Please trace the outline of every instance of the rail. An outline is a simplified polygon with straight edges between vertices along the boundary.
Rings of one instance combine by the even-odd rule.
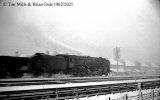
[[[32,85],[37,85],[42,84],[40,85],[49,84],[60,84],[73,83],[77,83],[92,82],[110,81],[115,81],[119,80],[117,81],[126,80],[133,80],[148,79],[153,79],[160,78],[160,76],[156,75],[158,76],[153,75],[155,76],[129,76],[121,77],[123,76],[117,77],[118,76],[112,77],[78,77],[64,78],[60,79],[48,78],[27,78],[11,79],[0,79],[0,87],[11,86],[17,86]]]

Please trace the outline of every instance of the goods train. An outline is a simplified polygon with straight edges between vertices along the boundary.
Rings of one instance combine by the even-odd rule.
[[[106,59],[101,57],[97,58],[97,57],[84,56],[70,55],[60,54],[55,56],[51,55],[47,55],[43,53],[37,53],[30,57],[22,57],[4,56],[0,56],[0,77],[3,78],[7,76],[12,77],[22,77],[24,73],[32,73],[35,77],[38,76],[42,75],[47,74],[47,77],[49,77],[53,74],[61,73],[74,76],[94,76],[107,75],[110,71],[110,61]]]

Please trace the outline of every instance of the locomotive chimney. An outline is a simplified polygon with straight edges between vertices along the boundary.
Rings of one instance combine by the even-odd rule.
[[[46,54],[49,55],[49,51],[46,51]]]
[[[16,58],[17,57],[19,56],[19,52],[17,50],[15,53]]]

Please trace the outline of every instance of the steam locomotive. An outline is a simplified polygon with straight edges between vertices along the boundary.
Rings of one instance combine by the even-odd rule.
[[[32,73],[35,77],[38,76],[46,74],[49,75],[46,77],[50,77],[53,74],[61,73],[74,76],[90,76],[107,75],[110,71],[110,61],[106,59],[101,57],[97,58],[97,57],[84,56],[70,55],[60,54],[55,56],[42,53],[37,53],[30,57],[22,57],[4,56],[0,56],[0,77],[3,78],[7,76],[14,77],[22,77],[24,73]]]

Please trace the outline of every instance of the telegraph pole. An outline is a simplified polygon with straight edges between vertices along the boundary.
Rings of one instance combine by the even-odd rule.
[[[115,47],[114,50],[115,59],[117,62],[117,73],[118,71],[118,61],[120,58],[120,47]]]

